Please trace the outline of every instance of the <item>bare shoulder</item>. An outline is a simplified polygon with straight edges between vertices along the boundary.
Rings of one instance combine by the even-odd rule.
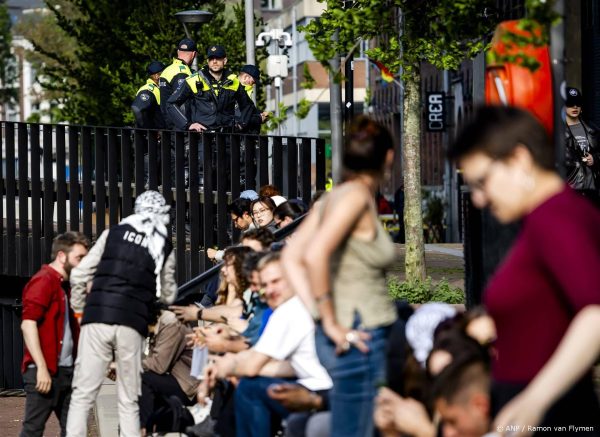
[[[334,188],[328,195],[328,208],[353,208],[362,209],[368,205],[371,195],[364,185],[355,181],[347,181]]]

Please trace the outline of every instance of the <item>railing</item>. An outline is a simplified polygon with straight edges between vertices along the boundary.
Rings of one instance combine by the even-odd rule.
[[[198,302],[202,300],[202,297],[205,292],[205,285],[212,281],[217,277],[221,268],[222,268],[223,262],[219,262],[199,275],[187,282],[179,286],[176,302],[178,304],[188,303],[193,300]],[[276,242],[280,242],[292,234],[304,219],[307,214],[303,214],[285,227],[277,230],[274,234]]]
[[[132,213],[135,196],[149,188],[160,191],[173,208],[174,226],[172,237],[177,257],[178,283],[185,283],[213,265],[205,254],[205,249],[213,246],[224,247],[236,242],[239,236],[226,212],[227,203],[246,189],[257,189],[268,182],[281,188],[285,197],[302,199],[308,203],[314,190],[325,189],[325,158],[324,141],[320,139],[213,133],[161,132],[124,128],[30,124],[2,122],[2,165],[0,169],[0,192],[4,195],[0,207],[0,274],[15,276],[30,276],[49,260],[52,239],[56,234],[71,230],[80,230],[94,240],[106,228],[116,224],[124,217]],[[199,175],[199,166],[203,163],[204,173]]]

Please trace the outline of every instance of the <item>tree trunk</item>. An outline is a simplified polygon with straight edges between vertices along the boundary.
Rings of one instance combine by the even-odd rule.
[[[420,101],[420,74],[417,70],[405,82],[403,141],[403,168],[405,203],[404,212],[405,242],[405,267],[406,279],[410,284],[425,279],[426,273],[425,268],[423,226],[421,198],[420,151],[421,118]]]

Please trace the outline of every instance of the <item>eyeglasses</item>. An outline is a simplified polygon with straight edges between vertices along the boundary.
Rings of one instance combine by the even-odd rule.
[[[493,160],[488,166],[484,173],[476,179],[472,181],[466,181],[467,185],[471,188],[472,191],[484,191],[487,182],[490,176],[498,161]]]
[[[265,208],[262,209],[253,211],[253,215],[255,216],[259,216],[265,214],[266,212],[270,212],[270,210]]]
[[[232,216],[231,218],[233,223],[237,223],[238,220],[242,218],[239,216]]]

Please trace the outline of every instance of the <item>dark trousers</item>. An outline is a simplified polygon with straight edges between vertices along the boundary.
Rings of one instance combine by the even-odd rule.
[[[288,383],[292,381],[283,379],[263,377],[256,377],[252,378],[242,378],[235,392],[236,437],[272,436],[275,429],[275,423],[280,423],[282,419],[287,417],[289,413],[279,402],[270,398],[267,392],[268,387],[273,384]]]
[[[20,437],[28,437],[43,436],[45,425],[51,413],[54,412],[59,421],[61,429],[61,437],[66,436],[66,428],[68,412],[71,395],[71,386],[73,375],[73,367],[59,367],[56,375],[52,376],[52,384],[49,393],[45,394],[41,394],[36,390],[37,368],[33,367],[27,369],[23,376],[24,386],[26,394],[25,415]]]
[[[164,399],[174,395],[180,399],[184,405],[191,405],[190,399],[183,391],[175,378],[170,374],[158,374],[151,371],[145,371],[142,375],[142,394],[139,400],[140,424],[147,429],[147,424],[153,413],[161,407],[166,405]]]

